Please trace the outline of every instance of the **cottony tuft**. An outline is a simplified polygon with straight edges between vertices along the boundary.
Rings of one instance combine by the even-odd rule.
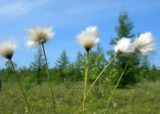
[[[28,46],[32,46],[46,43],[49,39],[53,38],[55,34],[52,29],[51,27],[46,28],[38,26],[33,28],[32,28],[28,30],[29,37],[28,38],[28,43],[27,41]]]
[[[9,41],[4,41],[0,43],[0,55],[8,59],[12,59],[12,57],[16,49],[16,42],[12,40],[7,40]]]
[[[78,36],[77,34],[77,39],[80,45],[82,46],[88,51],[94,46],[98,43],[100,38],[99,37],[99,32],[97,27],[95,26],[90,26],[85,29],[86,30],[81,31],[81,32]]]

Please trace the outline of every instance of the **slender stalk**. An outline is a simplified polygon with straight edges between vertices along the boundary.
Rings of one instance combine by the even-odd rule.
[[[127,68],[128,64],[127,64],[124,69],[123,72],[122,72],[120,77],[111,95],[108,99],[108,102],[106,107],[105,110],[104,114],[106,114],[107,111],[112,99],[115,92],[124,74]]]
[[[23,96],[25,101],[30,113],[33,114],[31,108],[31,107],[26,96],[20,81],[19,79],[16,71],[13,63],[11,59],[9,59],[9,61],[11,65],[13,72],[14,70],[15,76],[14,74],[16,81],[17,81],[21,91],[22,95]]]
[[[116,57],[118,55],[115,54],[114,56],[110,61],[104,68],[101,72],[97,77],[87,92],[87,93],[80,106],[77,112],[77,114],[78,114],[80,110],[86,99],[91,91],[95,84],[101,76],[106,69],[113,61]]]
[[[89,51],[87,51],[86,59],[85,72],[84,86],[83,99],[84,100],[86,95],[87,87],[88,73],[88,71],[89,67],[88,69],[89,65]],[[83,104],[83,114],[85,111],[85,104]]]
[[[53,91],[51,82],[51,78],[49,72],[48,63],[45,50],[44,44],[42,44],[42,47],[45,59],[46,64],[46,68],[48,79],[50,91],[52,102],[54,113],[56,113],[55,101],[54,100]]]

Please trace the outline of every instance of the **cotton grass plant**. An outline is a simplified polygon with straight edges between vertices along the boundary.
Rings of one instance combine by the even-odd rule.
[[[133,54],[146,55],[150,53],[155,51],[156,47],[154,40],[154,38],[151,32],[147,32],[143,34],[142,34],[138,37],[132,42],[128,39],[128,41],[125,40],[127,39],[120,39],[114,49],[116,53],[118,52],[122,54],[121,51],[122,50],[124,50],[125,53],[124,54],[127,52],[129,54]],[[106,114],[107,111],[112,99],[119,84],[125,71],[127,67],[127,66],[126,64],[125,68],[122,73],[112,93],[111,92],[111,96],[108,98],[108,102],[104,112],[104,114]],[[125,44],[126,43],[128,45],[128,49],[126,49],[122,46],[120,46],[121,42],[123,45],[123,43]]]
[[[153,34],[151,32],[147,32],[142,34],[138,37],[137,37],[133,43],[133,50],[137,53],[144,55],[146,55],[147,54],[155,51],[156,47],[154,40]]]
[[[46,70],[48,78],[49,87],[50,89],[51,99],[53,107],[53,110],[55,114],[56,112],[56,106],[54,98],[52,86],[51,81],[51,77],[49,73],[48,63],[45,49],[45,43],[47,43],[47,41],[53,38],[54,38],[55,33],[53,31],[51,27],[46,28],[39,26],[32,28],[28,30],[28,43],[27,43],[29,47],[37,46],[41,46],[42,48],[45,59],[46,66]]]
[[[14,76],[16,77],[14,77],[17,82],[19,86],[23,97],[25,101],[30,113],[33,114],[31,108],[30,104],[29,104],[28,100],[24,91],[21,83],[19,78],[17,74],[17,72],[15,68],[13,63],[12,58],[15,52],[16,48],[16,46],[17,46],[15,41],[11,40],[6,40],[8,41],[4,41],[0,43],[0,55],[5,58],[10,62],[12,69],[15,74]]]
[[[77,112],[77,114],[78,114],[81,108],[89,94],[94,86],[98,80],[109,66],[114,60],[117,56],[118,55],[126,53],[124,54],[126,54],[130,52],[132,52],[131,49],[131,43],[130,39],[126,38],[123,38],[119,41],[118,41],[117,45],[114,47],[115,51],[115,53],[113,57],[109,62],[110,63],[106,64],[102,71],[100,73],[92,84],[90,88],[88,89],[87,93],[80,106]]]
[[[30,48],[31,47],[38,45],[43,45],[49,40],[53,38],[55,34],[52,30],[52,27],[45,28],[40,26],[36,26],[36,27],[29,29],[28,30],[28,40],[27,44]]]
[[[149,53],[154,51],[156,47],[154,41],[154,39],[152,33],[148,32],[147,32],[143,34],[142,34],[133,41],[132,42],[130,38],[124,38],[126,37],[121,38],[114,47],[114,49],[115,55],[113,57],[100,73],[95,80],[87,92],[87,93],[80,106],[77,112],[77,114],[78,114],[85,101],[87,97],[91,91],[95,84],[107,68],[114,60],[117,56],[126,56],[130,54],[136,54],[145,55]],[[126,69],[128,64],[127,64],[120,77],[111,95],[108,99],[107,107],[106,107],[105,112],[105,114],[107,110],[111,101],[116,90],[121,80]]]
[[[117,55],[122,55],[120,54],[124,55],[128,54],[133,53],[132,42],[131,44],[131,39],[123,37],[123,38],[120,39],[114,47],[114,50]]]
[[[81,31],[81,33],[77,35],[77,40],[80,45],[84,48],[85,48],[86,54],[86,58],[85,69],[84,84],[83,96],[83,100],[85,99],[87,90],[87,82],[88,78],[89,62],[89,54],[91,49],[98,43],[100,38],[99,37],[99,32],[97,27],[95,26],[90,26],[85,29],[86,30]],[[83,102],[83,114],[85,110],[85,105]]]

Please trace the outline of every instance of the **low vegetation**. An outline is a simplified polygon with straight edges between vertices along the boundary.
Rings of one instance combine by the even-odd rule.
[[[109,114],[159,114],[160,112],[160,82],[145,82],[143,83],[137,84],[131,87],[123,88],[119,88],[116,92],[108,111]],[[56,99],[56,108],[57,114],[76,114],[76,112],[82,100],[82,95],[83,97],[82,90],[83,90],[81,82],[77,83],[69,82],[68,83],[64,83],[58,84],[54,83],[53,85],[54,91],[55,91],[54,96]],[[13,83],[8,84],[10,83],[4,85],[3,91],[0,92],[0,114],[28,114],[26,109],[24,100],[23,100],[17,84]],[[50,106],[50,100],[49,89],[47,85],[47,83],[43,83],[40,85],[32,85],[29,90],[28,85],[27,86],[24,82],[23,84],[26,92],[29,97],[29,100],[33,108],[34,114],[50,114],[51,109]],[[93,89],[86,102],[86,111],[85,109],[86,114],[102,114],[103,111],[106,105],[108,96],[109,96],[113,88],[113,85],[100,85],[100,89],[98,94],[95,87],[94,89]]]

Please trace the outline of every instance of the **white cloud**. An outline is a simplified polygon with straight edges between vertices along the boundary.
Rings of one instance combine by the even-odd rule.
[[[49,2],[49,0],[35,0],[31,1],[27,0],[29,1],[25,0],[13,0],[15,1],[5,2],[0,2],[0,17],[14,17],[28,13],[36,8],[45,4]]]

